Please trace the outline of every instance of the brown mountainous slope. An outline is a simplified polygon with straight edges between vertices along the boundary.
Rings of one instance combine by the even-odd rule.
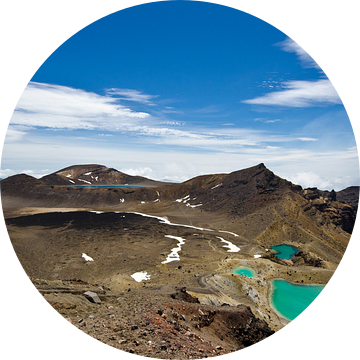
[[[44,176],[40,180],[43,184],[50,185],[126,185],[124,184],[143,186],[161,186],[163,183],[145,178],[140,176],[132,176],[121,172],[113,168],[109,168],[102,165],[93,164],[91,165],[74,165],[60,170],[54,173]]]
[[[199,176],[179,184],[162,183],[139,177],[133,177],[100,165],[81,165],[68,167],[38,180],[23,174],[14,176],[1,181],[2,204],[7,218],[7,211],[25,206],[83,208],[107,211],[132,211],[161,216],[167,216],[175,222],[212,228],[223,229],[237,234],[245,241],[264,248],[283,243],[292,244],[307,252],[315,253],[332,267],[340,261],[348,243],[355,220],[355,212],[353,206],[337,200],[335,192],[326,192],[315,189],[303,189],[299,186],[277,176],[262,164],[250,168],[233,172],[229,174],[220,174]],[[116,188],[77,188],[71,186],[69,180],[87,185],[86,181],[92,184],[116,185],[123,184],[142,184],[149,187],[135,188],[120,187]]]

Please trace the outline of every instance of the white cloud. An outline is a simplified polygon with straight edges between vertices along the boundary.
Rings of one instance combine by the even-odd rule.
[[[136,176],[141,176],[149,178],[151,178],[153,174],[153,170],[149,167],[141,167],[135,169],[131,168],[125,169],[121,169],[120,171],[129,175]]]
[[[27,133],[26,129],[30,129],[25,127],[13,126],[9,125],[6,135],[5,141],[8,142],[17,142],[21,141],[26,134]]]
[[[274,123],[279,122],[282,120],[280,119],[273,119],[259,118],[255,118],[254,120],[255,122],[270,123]]]
[[[120,129],[127,124],[130,124],[137,120],[148,118],[150,115],[143,112],[136,112],[118,103],[118,99],[64,86],[30,82],[21,96],[11,120],[11,124],[31,126],[36,126],[59,129],[98,129],[113,130]]]
[[[296,184],[300,184],[303,188],[314,187],[316,187],[320,189],[327,189],[332,186],[332,182],[327,179],[325,179],[313,172],[300,172],[290,176],[288,180]]]
[[[298,139],[301,141],[308,142],[312,142],[317,141],[319,140],[315,138],[305,137],[299,137]]]
[[[309,107],[330,104],[341,104],[341,101],[336,91],[328,79],[321,79],[316,81],[300,81],[294,80],[283,83],[285,90],[269,93],[263,96],[252,99],[241,101],[244,103],[258,105],[283,106],[288,107]]]
[[[0,169],[0,178],[3,179],[18,174],[26,174],[32,176],[36,178],[39,178],[46,175],[50,173],[49,169],[36,171],[32,170],[24,170],[16,171],[12,169],[3,169],[5,170]]]
[[[0,178],[3,179],[16,174],[18,173],[17,171],[10,169],[0,169]]]
[[[158,97],[158,95],[152,95],[144,94],[137,90],[131,89],[124,89],[112,88],[107,90],[107,94],[111,96],[120,96],[120,98],[118,99],[137,102],[149,105],[156,105],[151,102],[151,99]]]
[[[321,69],[318,65],[313,59],[304,49],[291,39],[287,37],[287,39],[281,42],[276,44],[278,46],[284,51],[291,53],[295,53],[299,58],[303,66],[303,67],[310,68],[314,68]]]

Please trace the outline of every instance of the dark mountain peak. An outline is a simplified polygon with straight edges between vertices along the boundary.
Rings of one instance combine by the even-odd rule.
[[[41,181],[29,175],[25,174],[19,174],[8,177],[0,182],[2,189],[5,188],[16,193],[18,190],[19,186],[24,187],[22,188],[34,187],[38,185],[42,185]]]
[[[28,175],[24,173],[20,173],[22,174],[17,174],[9,177],[3,180],[2,179],[2,183],[16,183],[20,182],[23,183],[36,183],[41,184],[41,182],[39,180],[32,176]]]

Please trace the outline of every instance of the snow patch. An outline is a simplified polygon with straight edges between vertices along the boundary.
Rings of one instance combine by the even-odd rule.
[[[70,182],[74,184],[76,183],[74,181],[69,179]]]
[[[150,275],[148,275],[146,271],[141,271],[143,272],[137,272],[131,275],[131,276],[135,281],[140,282],[143,280],[148,280],[150,279]]]
[[[84,253],[82,253],[82,257],[86,260],[84,261],[94,261],[93,258],[92,258]]]
[[[228,252],[237,252],[241,250],[241,249],[229,241],[227,241],[222,238],[218,236],[216,237],[218,238],[223,242],[227,244],[227,245],[222,246],[226,248],[229,248]]]
[[[137,212],[132,212],[130,213],[135,214],[146,217],[155,218],[160,220],[160,223],[163,223],[168,225],[185,227],[199,230],[208,231],[213,231],[215,230],[205,228],[197,227],[194,226],[181,224],[171,223],[168,219],[156,216],[150,215],[145,214]]]
[[[227,231],[219,230],[219,232],[227,233],[232,235],[236,237],[240,236],[232,232]]]
[[[188,206],[192,208],[199,207],[197,206],[202,206],[202,204],[192,205],[188,203],[185,205]]]
[[[177,202],[185,202],[189,200],[190,200],[190,195],[188,195],[182,198],[174,200]]]
[[[260,255],[254,255],[254,258],[260,258],[262,256]]]
[[[178,261],[180,260],[179,251],[181,251],[181,246],[185,243],[185,239],[184,239],[180,237],[169,235],[165,235],[165,237],[171,238],[176,240],[179,241],[178,246],[175,248],[171,249],[171,253],[168,255],[166,260],[160,263],[165,264],[174,261]]]
[[[88,211],[92,213],[98,214],[105,213],[102,211]]]
[[[88,172],[83,175],[89,175],[93,172]]]
[[[159,202],[161,200],[157,199],[155,200],[153,201],[155,202]]]
[[[91,182],[81,179],[78,179],[78,181],[81,181],[91,185]]]
[[[211,188],[212,189],[214,189],[222,185],[224,183],[221,183]]]
[[[71,174],[69,174],[65,176],[69,178],[70,176],[71,178]]]
[[[124,198],[120,198],[120,202],[123,203],[124,203],[125,199]]]

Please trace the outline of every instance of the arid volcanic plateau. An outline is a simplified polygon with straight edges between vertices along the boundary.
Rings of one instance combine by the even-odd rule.
[[[179,184],[160,182],[137,176],[131,176],[101,165],[83,165],[71,166],[39,179],[23,174],[13,176],[1,181],[1,198],[7,229],[15,251],[29,278],[49,303],[75,326],[97,339],[116,348],[144,356],[168,359],[200,358],[223,354],[249,346],[273,334],[290,322],[274,309],[269,299],[270,281],[278,277],[296,284],[326,284],[334,273],[347,247],[354,225],[358,203],[359,187],[350,187],[339,192],[322,191],[315,188],[305,189],[277,176],[262,164],[232,173],[199,176]],[[281,244],[291,245],[300,250],[291,260],[277,258],[270,247]],[[252,268],[256,273],[255,278],[237,274],[233,270],[240,267]]]

